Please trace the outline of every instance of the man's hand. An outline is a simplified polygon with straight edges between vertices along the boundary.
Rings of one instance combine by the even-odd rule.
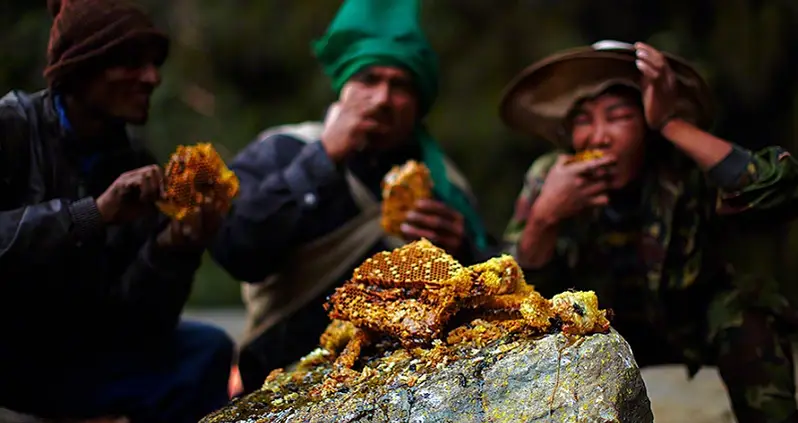
[[[461,214],[451,209],[442,202],[426,199],[417,202],[414,210],[408,213],[406,222],[400,227],[405,239],[416,240],[423,237],[452,254],[457,253],[463,245],[465,234],[464,218]]]
[[[599,207],[607,204],[609,200],[607,193],[608,187],[608,173],[612,171],[609,166],[615,162],[615,158],[609,155],[597,159],[569,164],[565,164],[571,156],[561,155],[549,172],[538,196],[530,211],[534,216],[530,216],[542,221],[557,222],[571,217],[590,207]]]
[[[639,42],[635,44],[637,60],[636,65],[642,74],[641,85],[642,97],[647,123],[652,129],[660,130],[669,119],[674,118],[678,96],[676,75],[670,67],[666,58],[661,52],[646,44]]]
[[[132,221],[146,214],[157,211],[153,203],[160,197],[162,191],[163,175],[161,170],[156,164],[124,173],[117,178],[112,184],[96,201],[97,207],[104,221],[109,224],[120,224]]]
[[[222,222],[223,216],[218,212],[218,208],[211,203],[206,203],[196,209],[182,221],[172,220],[167,228],[160,233],[157,238],[157,242],[160,247],[204,247],[214,237]]]
[[[370,117],[379,106],[373,103],[370,98],[350,95],[344,90],[341,95],[341,101],[332,104],[325,120],[321,141],[329,157],[335,162],[340,162],[352,153],[365,147],[367,141],[366,137],[368,133],[378,128],[379,123]]]

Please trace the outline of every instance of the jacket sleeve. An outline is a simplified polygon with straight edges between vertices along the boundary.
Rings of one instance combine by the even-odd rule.
[[[305,143],[286,135],[274,135],[261,141],[254,142],[239,154],[230,167],[239,177],[241,189],[210,250],[214,260],[232,276],[241,281],[258,282],[281,269],[281,265],[289,252],[309,239],[305,227],[312,226],[313,220],[326,218],[322,213],[327,200],[347,193],[348,189],[343,174],[330,159],[320,142]]]
[[[526,225],[528,213],[538,196],[547,174],[560,152],[556,151],[542,156],[535,161],[527,172],[522,189],[516,200],[513,214],[505,231],[504,238],[505,252],[512,255],[518,260],[518,245]],[[535,269],[524,268],[525,277],[528,283],[535,286],[538,291],[545,295],[550,296],[562,291],[568,286],[558,286],[560,281],[567,281],[569,272],[561,253],[560,249],[555,247],[555,254],[551,261],[539,268]]]
[[[85,198],[74,202],[63,199],[55,199],[35,205],[24,205],[19,195],[26,180],[17,182],[22,176],[13,174],[16,167],[11,163],[21,157],[12,157],[29,148],[29,132],[27,120],[14,108],[0,103],[0,199],[0,265],[0,275],[17,274],[28,266],[46,264],[51,256],[63,253],[65,249],[74,248],[84,244],[104,242],[104,225],[93,198]]]
[[[798,197],[798,161],[786,150],[777,146],[770,147],[754,152],[735,146],[732,152],[722,161],[708,172],[709,182],[718,189],[715,211],[719,216],[754,215],[763,217],[790,216],[794,214],[794,206]]]
[[[129,327],[145,332],[150,331],[170,330],[176,326],[190,294],[195,274],[201,263],[203,250],[199,248],[178,249],[174,248],[167,249],[157,246],[155,239],[158,232],[166,227],[170,220],[161,215],[157,230],[140,249],[137,256],[122,275],[110,294],[112,304],[116,304],[116,311],[129,321]]]

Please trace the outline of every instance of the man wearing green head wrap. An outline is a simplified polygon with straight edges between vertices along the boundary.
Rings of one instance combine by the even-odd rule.
[[[472,264],[486,246],[486,236],[466,180],[455,169],[422,123],[437,97],[439,72],[437,59],[418,23],[418,0],[346,0],[324,37],[314,43],[314,50],[338,97],[328,110],[325,121],[283,126],[266,130],[230,166],[240,177],[242,190],[212,249],[215,260],[237,279],[250,282],[243,285],[243,296],[250,316],[239,365],[245,392],[260,387],[269,371],[290,364],[319,345],[319,338],[329,321],[322,306],[328,295],[351,275],[354,268],[371,255],[423,237],[447,250],[463,263]],[[430,169],[435,200],[420,201],[401,227],[401,237],[387,235],[380,225],[381,180],[392,167],[412,160],[421,161]]]

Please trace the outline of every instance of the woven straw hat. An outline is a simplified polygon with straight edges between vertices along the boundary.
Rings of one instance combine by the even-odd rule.
[[[612,86],[623,85],[639,89],[641,74],[635,64],[636,58],[634,45],[612,40],[605,40],[594,44],[565,51],[548,57],[526,68],[510,82],[504,91],[500,104],[500,116],[507,126],[521,133],[544,138],[559,147],[570,147],[568,138],[564,132],[564,119],[579,100],[595,96]],[[712,124],[713,108],[709,87],[697,71],[682,58],[663,52],[677,77],[679,96],[677,107],[678,116],[706,130]]]

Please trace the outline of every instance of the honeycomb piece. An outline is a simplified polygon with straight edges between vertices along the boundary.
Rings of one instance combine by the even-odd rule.
[[[476,319],[468,324],[456,328],[449,332],[446,339],[448,345],[453,345],[468,342],[476,345],[482,347],[491,342],[504,336],[508,331],[496,323],[480,319]]]
[[[474,285],[469,294],[470,296],[481,295],[497,295],[506,294],[514,292],[520,283],[524,282],[523,272],[513,257],[509,255],[504,255],[492,258],[485,262],[468,267],[473,273]]]
[[[417,200],[432,198],[432,182],[429,170],[425,165],[411,159],[402,166],[395,166],[387,173],[382,182],[382,215],[381,224],[386,233],[401,236],[400,225],[405,222],[407,213],[412,210]]]
[[[530,285],[522,279],[517,281],[513,291],[509,293],[497,295],[488,295],[472,298],[469,302],[469,307],[484,311],[501,312],[517,320],[511,325],[516,326],[522,322],[524,327],[531,330],[544,332],[550,329],[551,323],[550,318],[554,316],[551,303]]]
[[[525,321],[527,326],[533,328],[544,331],[549,329],[553,313],[551,301],[545,298],[530,285],[524,283],[516,295],[524,295],[519,310]]]
[[[417,298],[403,297],[401,289],[384,290],[378,287],[348,283],[336,290],[325,307],[332,319],[341,319],[351,322],[357,327],[389,335],[399,340],[407,347],[422,345],[439,336],[449,318],[458,308],[458,304],[453,295],[431,295],[425,290]],[[453,288],[443,288],[446,293]],[[391,291],[386,296],[383,291]]]
[[[424,288],[432,288],[443,285],[470,284],[470,272],[450,255],[440,248],[435,246],[425,238],[402,246],[392,251],[387,251],[375,254],[353,271],[352,282],[364,282],[384,287],[392,287],[402,284]]]
[[[598,307],[598,301],[597,297],[593,291],[577,291],[575,292],[565,292],[555,295],[551,300],[552,308],[555,315],[562,320],[562,332],[571,335],[582,335],[599,332],[606,332],[610,328],[610,323],[606,316],[606,310],[600,310]]]
[[[206,202],[211,202],[222,215],[229,210],[233,198],[237,195],[239,188],[239,180],[233,172],[229,170],[220,156],[210,143],[201,143],[193,146],[178,146],[166,166],[164,178],[165,191],[157,206],[163,213],[176,220],[183,220],[190,216],[196,208]]]
[[[357,328],[350,322],[338,320],[333,320],[328,326],[324,333],[320,337],[320,347],[332,353],[336,353],[342,350],[345,346],[353,337]]]
[[[565,164],[569,164],[581,162],[598,159],[604,157],[604,151],[597,149],[587,149],[577,153],[568,160]]]
[[[337,352],[346,343],[336,361],[332,379],[336,382],[347,380],[359,373],[350,371],[366,343],[386,335],[400,342],[405,349],[412,350],[435,343],[451,323],[475,318],[484,320],[468,328],[454,329],[447,338],[450,345],[472,340],[481,346],[506,334],[536,335],[559,329],[567,335],[585,335],[610,329],[605,310],[598,310],[598,300],[593,292],[566,292],[548,300],[525,281],[522,270],[512,256],[503,255],[469,267],[463,266],[443,250],[423,239],[391,251],[376,254],[355,269],[352,278],[336,290],[323,307],[334,320],[320,340],[322,345]]]

